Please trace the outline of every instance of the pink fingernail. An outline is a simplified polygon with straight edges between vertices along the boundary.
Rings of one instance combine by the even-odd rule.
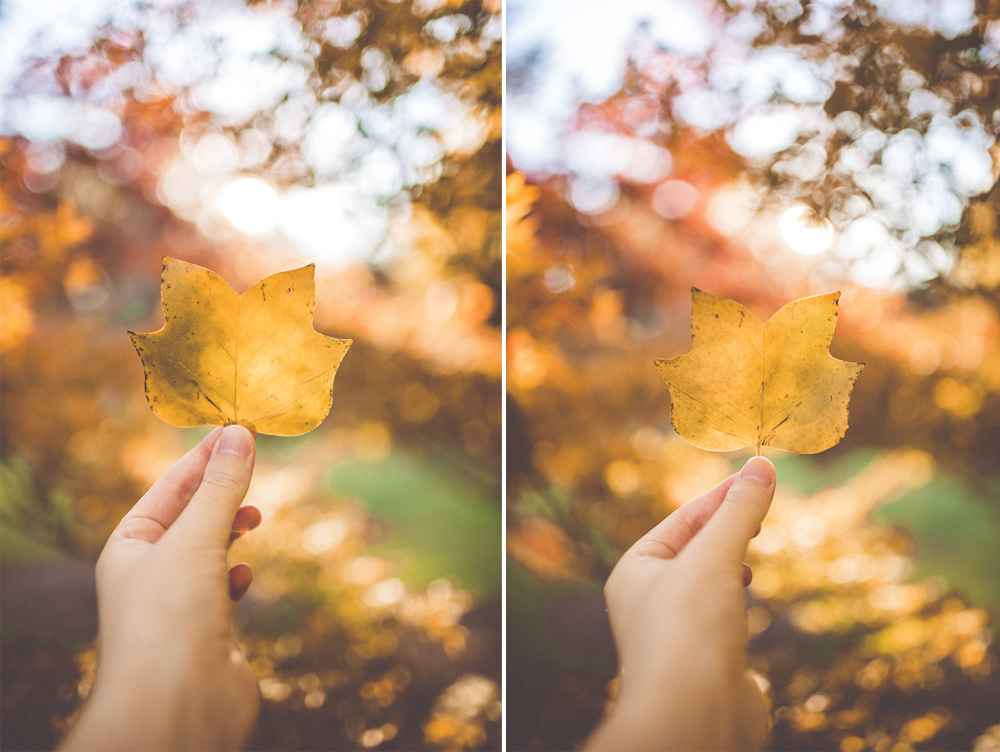
[[[770,486],[774,481],[774,470],[772,464],[766,459],[762,457],[752,457],[746,464],[741,472],[741,477],[745,478],[750,477],[754,478],[766,486]]]
[[[250,456],[253,448],[253,438],[249,431],[243,427],[238,425],[231,425],[224,429],[218,445],[218,452],[232,454],[246,458]]]

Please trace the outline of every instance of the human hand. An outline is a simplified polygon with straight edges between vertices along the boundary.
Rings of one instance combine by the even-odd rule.
[[[767,731],[768,719],[761,691],[749,673],[744,587],[749,584],[751,572],[743,561],[750,539],[755,536],[772,500],[776,481],[774,466],[766,458],[752,457],[740,472],[682,506],[631,547],[618,562],[604,589],[619,658],[620,682],[617,703],[587,744],[587,750],[731,750],[760,749]]]
[[[93,690],[80,719],[63,744],[62,750],[238,749],[245,743],[259,710],[260,700],[256,680],[231,631],[231,615],[253,579],[249,565],[239,564],[228,570],[226,558],[229,545],[240,533],[254,528],[262,521],[259,509],[239,506],[248,489],[255,458],[255,440],[248,430],[239,426],[216,428],[160,478],[125,516],[110,537],[98,561],[96,570],[99,623],[98,673]]]

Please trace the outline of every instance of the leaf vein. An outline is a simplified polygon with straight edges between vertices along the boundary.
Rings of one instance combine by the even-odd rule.
[[[727,435],[742,441],[749,443],[744,437],[736,433],[732,430],[721,425],[706,411],[711,410],[719,413],[727,419],[732,420],[727,414],[712,407],[688,393],[674,385],[675,390],[686,397],[695,405],[705,408],[706,412],[700,413],[719,430]]]
[[[264,340],[252,354],[243,362],[239,364],[241,368],[245,367],[256,358],[261,351],[290,320],[284,315],[291,306],[293,301],[290,299],[280,313],[281,321]]]
[[[297,400],[306,395],[323,388],[323,384],[318,387],[301,392],[294,398],[277,411],[260,417],[253,416],[247,420],[254,424],[262,420],[266,420],[281,414]],[[282,393],[294,389],[305,386],[325,376],[329,373],[336,370],[336,366],[326,369],[315,376],[303,382],[284,388],[273,393],[266,398],[269,400]]]
[[[801,405],[807,395],[816,388],[815,384],[800,395],[796,396],[765,419],[765,424],[798,401],[798,404],[791,408],[788,413],[791,413]]]
[[[750,379],[738,366],[723,344],[721,338],[716,333],[716,339],[720,350],[724,353],[731,363],[735,371],[740,374],[751,388],[755,389],[757,388],[755,382]]]
[[[180,360],[176,352],[176,348],[174,345],[173,349],[175,357],[174,359],[164,358],[167,362],[171,362],[175,363],[185,370],[190,375],[203,385],[205,389],[214,393],[221,399],[232,407],[235,407],[232,401],[228,399],[224,395],[204,381],[204,379],[195,372],[190,369],[184,362]]]

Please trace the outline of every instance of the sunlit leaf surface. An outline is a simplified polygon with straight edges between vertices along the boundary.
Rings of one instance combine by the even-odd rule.
[[[762,445],[805,454],[818,453],[838,443],[847,429],[849,393],[864,364],[842,362],[829,356],[840,292],[789,302],[764,324],[737,302],[692,289],[692,352],[684,356],[655,362],[672,392],[672,424],[677,433],[697,446],[719,452],[755,445],[758,455]]]
[[[263,434],[298,435],[314,429],[330,413],[333,378],[351,342],[316,333],[312,325],[315,300],[312,265],[269,276],[240,296],[222,278],[210,270],[172,258],[164,258],[161,288],[166,325],[160,331],[148,334],[129,333],[146,369],[145,394],[155,414],[175,426],[239,424]]]

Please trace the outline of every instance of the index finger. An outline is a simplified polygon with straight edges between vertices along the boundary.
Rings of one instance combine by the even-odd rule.
[[[768,458],[758,456],[750,458],[731,487],[717,511],[705,525],[705,530],[691,546],[691,555],[715,560],[719,559],[740,562],[745,557],[749,541],[756,533],[768,511],[774,494],[776,481],[775,468]]]
[[[151,521],[160,528],[158,535],[162,534],[179,516],[201,484],[204,472],[216,441],[222,428],[217,426],[193,448],[165,472],[128,512],[117,527],[143,519]]]
[[[671,559],[678,555],[699,530],[708,522],[721,505],[733,483],[739,478],[739,473],[735,473],[711,489],[685,503],[669,515],[637,541],[626,553],[665,559]]]

